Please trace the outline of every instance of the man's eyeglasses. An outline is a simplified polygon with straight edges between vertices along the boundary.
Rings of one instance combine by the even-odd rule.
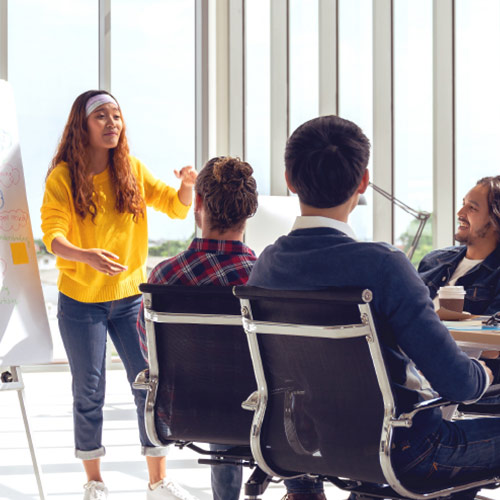
[[[482,324],[486,326],[496,326],[500,324],[500,311],[498,312],[497,312],[485,320],[482,321]]]

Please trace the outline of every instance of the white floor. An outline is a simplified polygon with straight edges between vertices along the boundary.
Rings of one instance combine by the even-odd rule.
[[[83,498],[83,485],[85,481],[80,462],[74,458],[71,407],[71,383],[69,371],[53,372],[27,372],[23,374],[25,386],[25,398],[29,420],[39,462],[41,466],[45,498],[53,500],[74,500]],[[104,442],[108,453],[102,461],[105,481],[110,491],[109,500],[134,500],[145,499],[147,476],[144,460],[140,457],[135,411],[123,369],[108,370],[107,396],[105,409]],[[0,500],[31,500],[40,498],[38,492],[19,404],[17,391],[2,391],[0,395]],[[198,455],[190,450],[182,450],[172,447],[168,460],[168,468],[175,479],[201,500],[212,499],[209,467],[197,464]],[[280,500],[285,492],[283,484],[271,484],[263,496],[263,500]],[[329,500],[339,500],[347,498],[347,494],[330,485],[325,489]]]

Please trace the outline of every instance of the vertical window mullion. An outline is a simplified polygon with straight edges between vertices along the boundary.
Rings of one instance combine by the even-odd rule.
[[[111,91],[111,0],[99,0],[99,89],[109,91]]]
[[[393,179],[394,173],[394,148],[393,65],[393,5],[392,0],[373,0],[373,146],[373,183],[393,195],[394,185]],[[394,208],[391,202],[383,197],[375,194],[373,198],[373,240],[394,243]]]
[[[288,192],[284,176],[284,168],[283,153],[289,130],[289,56],[288,37],[289,11],[288,0],[272,0],[270,4],[271,12],[271,145],[270,152],[271,184],[271,195],[279,195],[286,196]]]
[[[0,79],[8,80],[8,0],[0,0]]]
[[[199,171],[208,159],[209,153],[209,67],[208,61],[209,53],[208,35],[209,15],[209,8],[207,0],[195,0],[195,65],[195,168]]]
[[[434,137],[433,144],[434,155],[433,166],[433,203],[435,216],[433,223],[433,243],[436,248],[453,245],[455,198],[455,131],[454,64],[454,0],[434,0],[433,11],[433,89],[434,99],[433,114],[434,126],[433,133]]]
[[[244,0],[232,0],[229,4],[229,155],[245,158],[244,137],[245,109],[244,76],[244,69],[245,65],[244,54]]]
[[[319,108],[319,115],[338,114],[338,88],[339,90],[338,80],[338,0],[318,0],[319,16]]]

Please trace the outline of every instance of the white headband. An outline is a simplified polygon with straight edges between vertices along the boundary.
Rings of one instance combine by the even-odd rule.
[[[115,105],[119,108],[117,103],[114,98],[107,94],[103,93],[104,94],[98,94],[92,97],[87,101],[85,109],[86,111],[86,117],[88,117],[93,111],[99,107],[104,104],[111,103]]]

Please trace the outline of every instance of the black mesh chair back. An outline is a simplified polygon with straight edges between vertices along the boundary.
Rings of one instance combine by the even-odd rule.
[[[266,464],[269,470],[282,477],[288,477],[305,472],[353,478],[364,481],[386,482],[380,463],[380,447],[384,415],[384,402],[370,350],[374,333],[370,327],[367,316],[361,313],[359,306],[369,308],[366,303],[372,297],[368,290],[335,290],[302,292],[265,290],[252,287],[235,287],[235,293],[242,301],[246,326],[256,375],[262,372],[259,386],[266,385],[267,405],[261,397],[254,424],[260,429],[259,442],[252,443],[252,451],[261,468]]]
[[[146,407],[146,425],[149,436],[155,444],[164,444],[174,441],[194,441],[204,443],[236,445],[249,445],[252,414],[242,409],[241,404],[256,388],[247,341],[241,323],[240,306],[230,287],[216,287],[174,286],[143,284],[140,288],[144,296],[149,362],[149,379],[156,382],[156,390],[150,391]]]

